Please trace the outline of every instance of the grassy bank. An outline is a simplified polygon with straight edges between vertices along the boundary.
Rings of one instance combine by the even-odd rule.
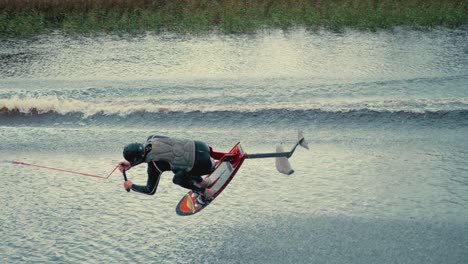
[[[419,28],[428,28],[436,26],[457,27],[468,23],[468,0],[463,0],[0,0],[0,35],[28,35],[59,30],[66,32],[124,32],[135,33],[149,31],[197,32],[216,31],[227,33],[253,32],[265,28],[279,28],[286,29],[297,26],[313,29],[320,28],[338,29],[346,27],[371,30],[401,26],[407,26]]]

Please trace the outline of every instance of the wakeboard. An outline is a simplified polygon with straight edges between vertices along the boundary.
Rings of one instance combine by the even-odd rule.
[[[189,192],[181,199],[176,208],[176,213],[182,216],[186,216],[195,214],[201,211],[217,198],[231,181],[241,166],[243,162],[247,157],[247,155],[242,148],[241,144],[237,143],[234,147],[219,160],[215,167],[214,171],[208,176],[212,182],[208,187],[214,191],[214,195],[210,202],[200,203],[197,199],[198,195],[192,191]]]

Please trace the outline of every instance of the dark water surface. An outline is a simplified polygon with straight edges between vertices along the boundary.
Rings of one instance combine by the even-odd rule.
[[[468,30],[463,29],[438,29],[422,32],[401,29],[373,33],[350,31],[342,33],[293,31],[287,32],[276,31],[252,35],[225,36],[213,35],[193,36],[165,34],[161,35],[72,37],[56,34],[27,39],[0,38],[0,163],[2,184],[0,216],[0,262],[11,263],[116,263],[132,262],[149,263],[467,263],[468,253]],[[274,160],[248,160],[222,195],[203,212],[192,217],[177,217],[174,208],[186,191],[172,184],[172,173],[164,173],[155,197],[123,191],[121,176],[117,174],[106,180],[11,164],[14,160],[102,175],[107,175],[121,158],[122,147],[129,142],[143,141],[152,133],[205,140],[217,150],[226,151],[239,140],[248,153],[270,152],[280,143],[287,149],[294,144],[297,129],[303,130],[311,150],[298,149],[290,160],[296,172],[291,177],[279,174],[274,167]],[[146,183],[145,166],[139,166],[129,171],[129,177],[137,183]]]

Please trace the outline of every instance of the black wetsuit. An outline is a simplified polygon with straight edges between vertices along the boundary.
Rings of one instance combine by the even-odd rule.
[[[206,143],[199,141],[195,141],[195,160],[193,168],[189,171],[185,170],[173,170],[174,175],[173,180],[174,183],[188,189],[196,191],[203,191],[200,187],[195,186],[194,183],[199,183],[203,180],[201,176],[211,173],[213,170],[213,166],[210,155],[210,148]],[[156,192],[162,172],[171,170],[171,165],[165,161],[158,161],[157,159],[149,162],[147,170],[148,178],[146,185],[140,185],[132,184],[132,190],[138,192],[150,195],[154,195]]]

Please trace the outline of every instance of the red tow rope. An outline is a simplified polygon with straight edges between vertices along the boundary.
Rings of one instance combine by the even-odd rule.
[[[14,164],[29,166],[47,169],[52,170],[69,173],[74,174],[91,177],[107,179],[108,178],[113,174],[118,167],[118,164],[106,177],[92,174],[86,173],[77,172],[63,169],[56,168],[45,166],[34,164],[24,162],[16,161],[12,161],[13,165]]]

